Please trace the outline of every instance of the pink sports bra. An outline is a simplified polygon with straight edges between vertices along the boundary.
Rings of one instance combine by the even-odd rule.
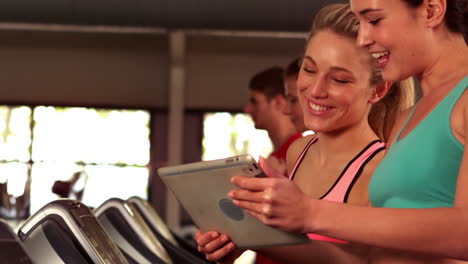
[[[380,140],[375,140],[369,144],[357,155],[348,163],[340,175],[332,186],[320,199],[323,200],[341,203],[346,203],[350,192],[354,184],[361,174],[365,166],[376,154],[385,149],[385,143]],[[303,159],[311,145],[315,143],[319,137],[315,137],[310,140],[298,158],[290,174],[289,179],[293,180],[295,174]],[[340,240],[320,235],[309,233],[308,235],[310,239],[332,242],[345,243],[349,243],[346,241]]]

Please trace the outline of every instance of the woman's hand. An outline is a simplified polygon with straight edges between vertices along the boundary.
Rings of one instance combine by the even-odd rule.
[[[197,243],[197,247],[198,251],[204,254],[207,260],[212,261],[220,261],[228,263],[232,263],[238,257],[239,257],[242,251],[236,250],[236,246],[230,239],[227,235],[223,234],[219,234],[218,232],[212,231],[207,232],[203,233],[198,229],[195,234],[195,239]]]
[[[247,212],[266,224],[284,230],[294,232],[302,232],[300,233],[311,232],[306,228],[306,224],[310,219],[310,207],[313,200],[308,197],[292,182],[270,168],[265,164],[264,160],[260,160],[260,165],[264,171],[269,177],[265,178],[256,178],[240,176],[234,176],[230,181],[241,188],[230,192],[229,197],[233,199],[234,204],[246,210]]]
[[[287,165],[285,160],[276,158],[277,157],[271,156],[269,158],[265,159],[261,157],[260,156],[259,164],[262,168],[264,172],[268,175],[273,173],[279,176],[288,177],[287,172]]]

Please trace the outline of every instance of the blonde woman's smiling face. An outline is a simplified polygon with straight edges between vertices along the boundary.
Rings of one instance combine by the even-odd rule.
[[[297,82],[300,102],[303,110],[305,126],[316,132],[335,132],[366,122],[371,105],[369,100],[374,90],[370,83],[372,64],[372,58],[366,50],[357,46],[354,39],[340,35],[328,30],[317,32],[310,40],[307,47]]]

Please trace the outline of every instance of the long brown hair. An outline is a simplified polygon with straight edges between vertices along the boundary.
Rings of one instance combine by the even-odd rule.
[[[415,96],[415,88],[413,78],[395,83],[393,83],[385,97],[378,102],[372,105],[368,118],[369,124],[375,133],[381,138],[388,141],[392,129],[399,114],[414,104]],[[356,40],[358,35],[358,20],[351,12],[349,4],[331,4],[322,8],[315,16],[311,31],[308,38],[308,42],[318,32],[325,30],[330,30],[336,33]],[[378,85],[383,83],[379,69],[375,63],[371,65],[371,77],[369,81],[373,85]]]

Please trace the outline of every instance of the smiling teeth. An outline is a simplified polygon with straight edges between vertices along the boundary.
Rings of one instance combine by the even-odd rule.
[[[315,111],[325,111],[329,109],[331,108],[329,107],[321,106],[313,104],[314,103],[309,103],[310,108]]]
[[[379,58],[387,55],[390,53],[387,51],[383,52],[375,53],[372,53],[372,57],[376,59],[380,59]]]

